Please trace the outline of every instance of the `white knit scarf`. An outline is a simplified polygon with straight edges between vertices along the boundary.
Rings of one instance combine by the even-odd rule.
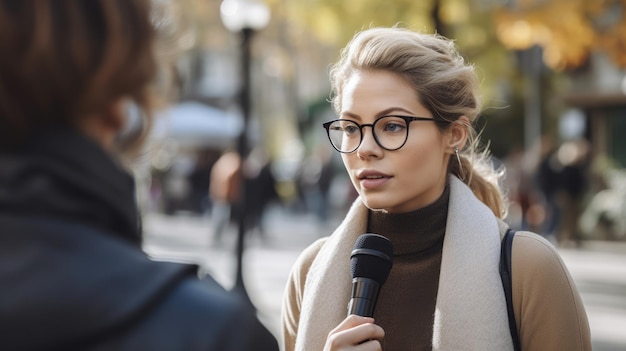
[[[479,201],[465,184],[456,178],[451,176],[449,210],[445,234],[436,308],[434,317],[433,350],[459,350],[502,351],[513,350],[508,324],[506,304],[498,268],[500,249],[500,238],[497,220],[489,208]],[[356,238],[366,230],[368,209],[357,199],[343,222],[328,239],[312,264],[306,280],[296,343],[296,351],[319,351],[323,349],[328,332],[337,326],[346,316],[351,287],[351,275],[349,267],[350,254]]]

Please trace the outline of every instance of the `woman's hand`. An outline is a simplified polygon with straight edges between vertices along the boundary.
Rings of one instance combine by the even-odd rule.
[[[374,323],[374,318],[351,315],[345,319],[335,328],[329,334],[323,351],[338,351],[342,350],[361,351],[379,351],[383,349],[380,342],[384,336],[384,330],[379,326]]]

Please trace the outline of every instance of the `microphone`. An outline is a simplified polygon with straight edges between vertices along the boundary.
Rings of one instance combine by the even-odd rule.
[[[351,254],[352,289],[350,301],[348,305],[348,315],[353,314],[368,317],[372,317],[380,288],[387,279],[392,266],[392,255],[393,253],[391,241],[382,235],[368,233],[358,236]]]

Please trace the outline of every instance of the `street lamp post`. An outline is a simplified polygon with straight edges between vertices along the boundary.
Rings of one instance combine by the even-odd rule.
[[[248,153],[248,142],[247,138],[250,118],[251,102],[250,90],[251,82],[251,40],[255,32],[263,28],[268,24],[270,13],[266,5],[255,0],[224,0],[221,5],[220,10],[221,19],[227,29],[240,35],[241,44],[240,51],[240,81],[239,102],[243,121],[243,125],[237,143],[237,148],[242,164],[239,172],[243,172],[243,163]],[[243,262],[244,242],[246,231],[247,206],[245,198],[246,188],[243,174],[240,175],[241,183],[238,207],[240,212],[238,218],[238,230],[236,248],[236,275],[234,289],[239,294],[253,306],[247,293],[243,278]]]

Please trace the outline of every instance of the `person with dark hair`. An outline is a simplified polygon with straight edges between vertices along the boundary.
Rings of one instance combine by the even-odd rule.
[[[126,165],[146,134],[150,125],[149,90],[157,69],[154,52],[156,39],[150,0],[68,0],[62,1],[0,0],[0,287],[0,350],[278,350],[277,342],[244,301],[225,290],[209,277],[199,280],[197,266],[151,260],[142,250],[141,223],[135,197],[135,185]],[[143,128],[127,129],[129,105],[142,109]]]
[[[524,350],[591,350],[589,324],[579,293],[556,249],[538,234],[519,230],[514,236],[511,255],[512,297],[510,305],[500,273],[501,241],[510,228],[505,222],[506,204],[499,187],[499,176],[486,149],[480,148],[472,123],[480,113],[478,80],[472,66],[465,63],[452,41],[435,34],[424,34],[397,27],[367,29],[356,34],[331,70],[332,102],[338,118],[323,124],[332,147],[340,153],[348,174],[359,195],[341,224],[334,233],[311,244],[297,259],[286,287],[282,314],[284,350],[479,350],[483,351]],[[355,242],[364,232],[382,235],[392,243],[393,263],[388,277],[380,289],[371,317],[347,313],[352,284],[350,258]]]

